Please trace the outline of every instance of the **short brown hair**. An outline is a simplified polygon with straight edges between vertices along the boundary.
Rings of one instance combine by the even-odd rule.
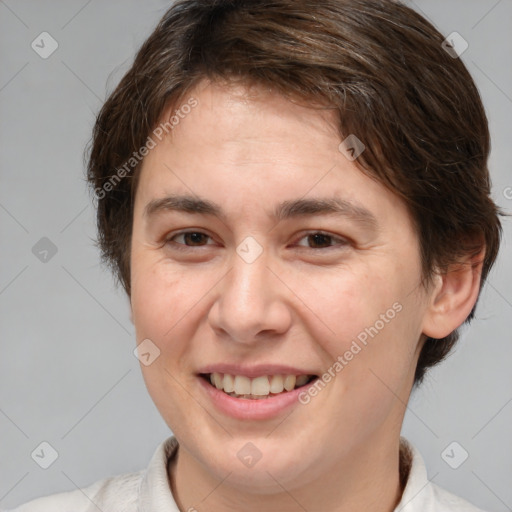
[[[267,86],[287,97],[301,97],[311,104],[321,103],[338,111],[340,136],[356,135],[367,147],[358,160],[362,170],[401,197],[409,209],[419,237],[424,279],[428,282],[436,270],[443,270],[463,255],[477,253],[485,246],[482,274],[482,285],[497,255],[501,236],[500,212],[490,197],[490,180],[487,166],[490,144],[486,115],[477,89],[465,65],[442,47],[444,37],[418,13],[393,0],[180,0],[171,7],[137,53],[133,65],[104,104],[96,120],[87,171],[89,183],[97,193],[98,242],[104,262],[108,263],[130,296],[130,250],[134,200],[140,163],[115,183],[111,182],[134,153],[143,147],[169,105],[175,105],[202,79],[236,81]],[[422,380],[426,370],[446,357],[459,336],[456,330],[441,340],[428,339],[420,355],[415,376],[416,385]]]

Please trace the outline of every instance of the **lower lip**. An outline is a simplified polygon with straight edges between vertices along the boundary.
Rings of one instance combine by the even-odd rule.
[[[264,420],[272,418],[295,405],[299,405],[298,395],[305,390],[307,386],[302,387],[264,399],[242,399],[233,397],[218,389],[210,384],[203,377],[198,377],[202,388],[217,408],[223,413],[234,418],[244,420]]]

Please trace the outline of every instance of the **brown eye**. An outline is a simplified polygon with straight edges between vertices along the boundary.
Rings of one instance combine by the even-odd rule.
[[[207,245],[207,242],[210,237],[204,233],[198,232],[194,232],[185,232],[175,235],[168,240],[179,244],[193,247],[196,246],[200,246]],[[176,240],[182,238],[183,242]]]
[[[332,247],[338,245],[342,246],[348,244],[344,239],[328,234],[319,232],[315,232],[306,235],[299,240],[298,246],[305,246],[314,249],[320,249]],[[306,241],[306,243],[301,243],[302,239]]]
[[[308,235],[308,241],[314,248],[330,246],[332,241],[332,237],[328,235],[322,234],[314,234],[312,235]]]

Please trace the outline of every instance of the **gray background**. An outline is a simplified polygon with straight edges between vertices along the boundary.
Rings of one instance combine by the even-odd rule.
[[[0,370],[0,507],[9,508],[34,497],[84,486],[103,477],[144,468],[157,445],[170,433],[147,394],[133,350],[135,343],[127,299],[99,264],[98,253],[92,242],[95,235],[94,214],[83,178],[83,148],[89,140],[95,113],[128,67],[137,48],[169,6],[169,1],[100,0],[44,1],[0,1],[0,177],[0,323],[1,347]],[[410,400],[403,432],[424,454],[432,481],[494,512],[512,510],[512,349],[510,332],[512,309],[511,222],[506,220],[503,250],[480,302],[476,321],[465,332],[455,354],[431,373],[424,386]],[[491,164],[495,201],[510,211],[512,202],[512,151],[510,122],[512,118],[512,0],[419,0],[408,2],[433,21],[447,35],[457,30],[470,44],[463,56],[481,91],[490,119],[493,141]],[[43,440],[49,442],[60,456],[47,470],[40,468],[30,456]],[[31,47],[31,42],[43,31],[49,32],[60,46],[48,59],[42,59]],[[458,469],[452,469],[440,455],[452,441],[457,441],[470,455]],[[42,237],[50,238],[58,252],[43,263],[31,250]],[[463,452],[457,447],[453,454],[459,458]]]

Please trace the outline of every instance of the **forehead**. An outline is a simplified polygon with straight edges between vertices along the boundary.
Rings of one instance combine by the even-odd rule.
[[[227,85],[203,81],[164,113],[162,123],[172,120],[168,133],[144,159],[139,185],[145,208],[148,203],[176,193],[207,198],[227,208],[253,201],[253,205],[269,211],[279,203],[315,195],[336,197],[354,203],[368,202],[371,210],[380,203],[381,210],[386,210],[386,203],[407,216],[406,208],[395,195],[362,172],[356,161],[351,161],[338,149],[342,138],[337,127],[339,123],[338,114],[334,109],[290,100],[270,90],[255,86]],[[193,108],[183,107],[192,104]]]
[[[293,149],[305,138],[325,149],[327,145],[332,149],[332,143],[336,145],[339,138],[337,110],[333,107],[321,106],[313,101],[294,97],[287,98],[269,88],[257,85],[212,82],[203,80],[163,113],[160,123],[164,123],[170,119],[176,124],[168,132],[166,139],[176,143],[192,142],[190,136],[197,146],[211,142],[244,144],[246,151],[249,144],[265,146],[270,150],[276,148],[277,144],[286,143],[288,147],[287,158],[292,158],[294,153]],[[196,105],[190,109],[186,105],[192,102]],[[260,158],[264,158],[266,153],[260,153]]]

